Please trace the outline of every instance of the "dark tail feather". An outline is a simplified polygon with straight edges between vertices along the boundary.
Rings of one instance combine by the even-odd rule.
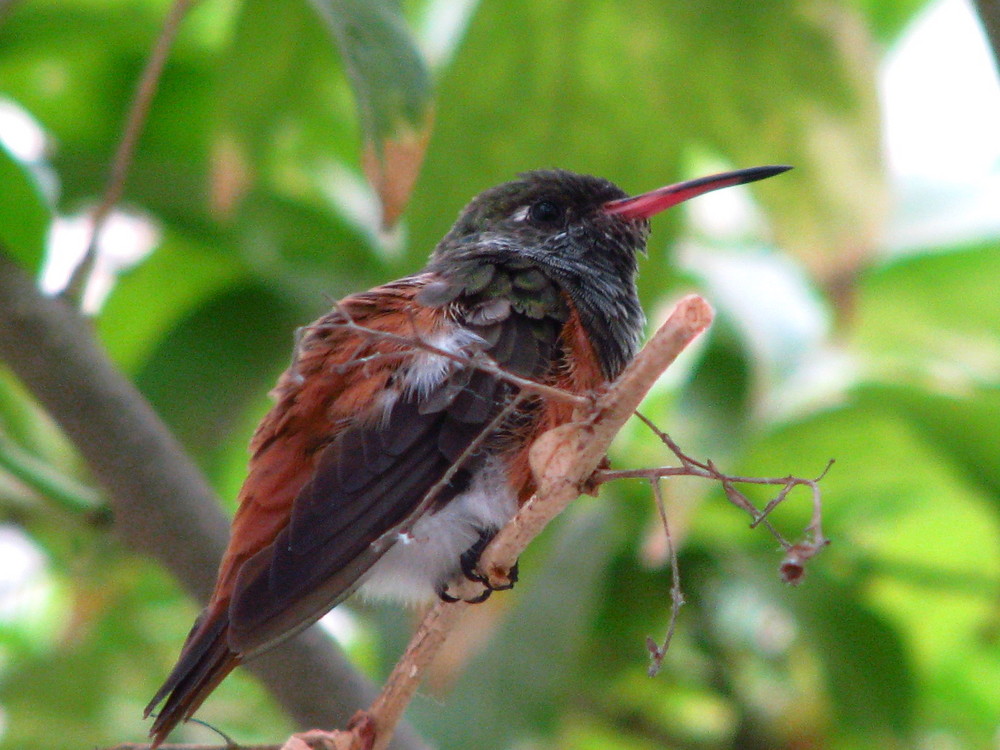
[[[241,661],[240,656],[229,648],[227,641],[228,617],[224,611],[214,614],[205,611],[192,628],[177,663],[165,682],[147,706],[143,716],[148,717],[160,702],[166,700],[150,728],[151,747],[155,750],[179,723],[188,719],[211,692]]]

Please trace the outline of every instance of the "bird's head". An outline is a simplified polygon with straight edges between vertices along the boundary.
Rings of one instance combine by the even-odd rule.
[[[483,191],[466,206],[452,228],[435,249],[433,260],[458,259],[469,254],[499,258],[522,254],[559,276],[576,270],[585,273],[606,265],[634,268],[636,255],[645,250],[650,218],[661,211],[709,191],[763,179],[786,171],[790,167],[768,166],[723,173],[676,184],[631,197],[615,184],[605,179],[561,170],[540,170],[524,173],[517,179]]]
[[[433,253],[428,269],[456,279],[478,264],[538,269],[569,296],[592,337],[606,330],[615,342],[608,348],[621,350],[609,353],[608,370],[617,370],[634,353],[644,321],[635,286],[638,253],[645,252],[651,217],[672,206],[709,191],[763,179],[786,171],[789,167],[767,166],[729,172],[671,185],[632,197],[609,180],[562,170],[541,170],[524,173],[517,179],[483,191],[468,204]]]

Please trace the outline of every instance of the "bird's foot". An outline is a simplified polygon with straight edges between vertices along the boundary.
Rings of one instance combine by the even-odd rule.
[[[457,585],[446,585],[439,589],[437,593],[438,597],[445,603],[451,603],[462,601],[468,604],[477,604],[482,602],[489,598],[494,589],[488,588],[482,589],[479,593],[466,595],[465,590],[472,587],[469,582],[462,582]],[[451,593],[453,590],[455,594]]]
[[[482,531],[478,540],[460,556],[460,569],[467,581],[477,584],[484,590],[467,596],[468,585],[447,585],[438,592],[438,596],[446,602],[464,601],[468,603],[479,603],[485,601],[494,591],[511,590],[518,579],[519,571],[517,562],[508,570],[504,571],[497,569],[486,572],[479,570],[479,560],[483,552],[495,535],[496,531]]]

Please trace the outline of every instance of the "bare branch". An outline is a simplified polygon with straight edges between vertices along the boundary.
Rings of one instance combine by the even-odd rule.
[[[680,301],[668,319],[634,360],[600,398],[572,397],[584,414],[580,421],[558,427],[542,435],[531,448],[531,463],[538,490],[489,544],[480,559],[479,568],[490,580],[506,584],[511,568],[528,543],[586,487],[614,437],[661,374],[676,358],[711,322],[712,310],[704,300],[696,296],[689,296]],[[430,609],[379,696],[367,713],[368,722],[376,729],[372,750],[381,750],[387,746],[395,726],[420,683],[427,667],[468,604],[460,601],[452,603],[438,602]],[[359,738],[356,730],[328,733],[329,747],[347,746],[345,735]],[[285,750],[291,750],[302,745],[286,744]],[[523,387],[537,393],[530,382]]]
[[[425,616],[403,655],[393,670],[379,695],[368,712],[376,727],[376,741],[371,750],[380,750],[386,747],[395,727],[420,684],[424,673],[459,618],[469,605],[463,601],[448,603],[441,601],[434,604]]]
[[[796,584],[803,579],[805,563],[830,543],[822,533],[821,519],[822,511],[821,492],[818,484],[826,475],[834,462],[830,461],[818,477],[809,479],[790,476],[778,477],[753,477],[729,475],[720,471],[712,461],[701,462],[686,454],[674,441],[647,418],[637,412],[637,416],[649,427],[680,461],[681,466],[619,471],[603,471],[596,473],[592,480],[595,485],[626,478],[644,478],[650,481],[667,476],[689,476],[719,481],[730,502],[751,516],[751,529],[763,524],[785,550],[786,555],[780,567],[781,576],[786,582]],[[768,518],[772,511],[786,499],[792,490],[801,485],[811,489],[812,513],[810,524],[806,527],[804,540],[793,545],[773,526]],[[780,486],[780,490],[767,504],[763,510],[758,510],[744,493],[736,488],[735,484],[746,484]]]
[[[650,677],[656,676],[662,667],[663,661],[673,637],[680,608],[686,603],[680,584],[680,572],[676,548],[670,531],[659,477],[650,480],[656,505],[664,531],[671,568],[671,606],[667,631],[662,645],[658,645],[651,637],[647,637],[647,648],[651,657],[651,663],[648,672]]]
[[[90,236],[84,257],[74,270],[63,294],[65,298],[79,304],[96,260],[98,240],[104,225],[111,211],[121,198],[130,166],[175,37],[182,20],[196,0],[175,0],[165,20],[160,33],[148,58],[128,113],[121,138],[115,153],[101,201],[90,214]]]

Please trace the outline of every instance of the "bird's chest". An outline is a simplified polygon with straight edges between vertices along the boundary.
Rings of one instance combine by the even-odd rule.
[[[573,419],[573,403],[537,393],[492,374],[497,386],[483,391],[483,371],[427,349],[398,371],[395,379],[402,397],[418,399],[424,412],[441,411],[444,418],[468,414],[479,398],[496,399],[489,411],[498,416],[520,390],[522,398],[511,413],[501,419],[496,435],[485,435],[481,445],[465,458],[469,466],[463,489],[420,517],[366,574],[360,590],[369,597],[418,602],[432,597],[460,573],[460,556],[484,535],[497,531],[512,518],[518,506],[535,491],[527,456],[531,443],[543,432]],[[592,348],[577,321],[572,316],[548,349],[539,348],[533,357],[545,352],[547,358],[537,370],[539,382],[577,394],[596,388],[604,382]],[[478,348],[490,354],[490,331],[456,326],[443,329],[426,340],[434,349],[454,355],[470,354]],[[517,337],[513,346],[538,347],[538,338]],[[501,335],[492,351],[509,349]],[[517,352],[507,352],[507,358],[517,359]],[[463,399],[473,406],[462,406]]]

